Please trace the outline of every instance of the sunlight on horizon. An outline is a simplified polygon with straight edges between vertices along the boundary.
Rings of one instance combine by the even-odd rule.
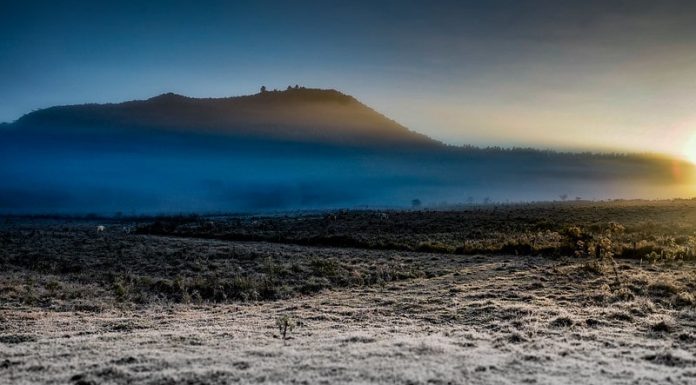
[[[687,140],[685,144],[683,149],[683,153],[687,160],[696,165],[696,132],[694,132]]]

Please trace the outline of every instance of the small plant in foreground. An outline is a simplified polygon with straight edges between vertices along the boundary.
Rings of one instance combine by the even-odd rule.
[[[287,340],[287,333],[292,331],[297,324],[297,322],[291,317],[287,315],[282,315],[276,319],[276,325],[283,340]]]

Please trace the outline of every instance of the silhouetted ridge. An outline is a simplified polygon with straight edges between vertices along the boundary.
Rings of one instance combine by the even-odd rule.
[[[170,92],[169,92],[147,99],[147,101],[156,102],[165,102],[163,103],[172,102],[178,102],[187,100],[191,98],[178,94]]]
[[[116,134],[119,130],[148,129],[182,132],[225,134],[235,136],[302,142],[321,142],[364,146],[377,145],[390,145],[425,147],[440,147],[440,143],[420,134],[416,133],[376,112],[352,97],[335,90],[299,88],[290,88],[284,91],[264,91],[253,95],[222,98],[191,98],[170,92],[147,99],[114,104],[90,104],[52,107],[33,112],[20,118],[14,125],[25,130],[48,129],[52,132],[77,129],[83,133],[108,131]]]

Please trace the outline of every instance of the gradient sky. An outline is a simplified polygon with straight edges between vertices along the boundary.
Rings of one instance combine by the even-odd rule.
[[[255,93],[263,83],[270,88],[284,88],[290,84],[342,90],[414,130],[453,144],[550,147],[564,149],[631,150],[669,153],[696,158],[696,2],[642,1],[181,1],[41,2],[21,0],[1,2],[0,16],[0,121],[12,121],[33,109],[60,104],[120,101],[145,98],[170,91],[192,96],[227,96]]]

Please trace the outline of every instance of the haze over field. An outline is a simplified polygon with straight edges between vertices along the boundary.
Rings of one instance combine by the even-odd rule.
[[[688,2],[584,2],[442,1],[427,5],[413,1],[345,2],[207,2],[205,7],[193,2],[11,2],[0,14],[3,59],[0,63],[0,121],[8,122],[0,128],[0,213],[72,212],[123,213],[252,211],[344,207],[409,207],[415,198],[427,205],[564,199],[653,198],[693,197],[695,191],[693,174],[696,146],[694,110],[696,33],[691,16],[696,8]],[[580,154],[576,152],[625,153],[629,156]],[[537,148],[543,151],[509,150],[516,147]],[[269,92],[257,91],[265,83]]]
[[[290,87],[284,91],[265,91],[250,96],[216,99],[195,99],[169,93],[141,101],[101,105],[92,104],[49,108],[27,114],[3,130],[1,178],[6,182],[0,189],[0,210],[11,213],[133,213],[254,211],[348,207],[409,207],[415,198],[429,206],[444,203],[477,203],[532,200],[676,197],[689,191],[693,164],[665,157],[630,155],[567,154],[532,150],[507,150],[449,146],[407,129],[349,96],[336,91]]]

